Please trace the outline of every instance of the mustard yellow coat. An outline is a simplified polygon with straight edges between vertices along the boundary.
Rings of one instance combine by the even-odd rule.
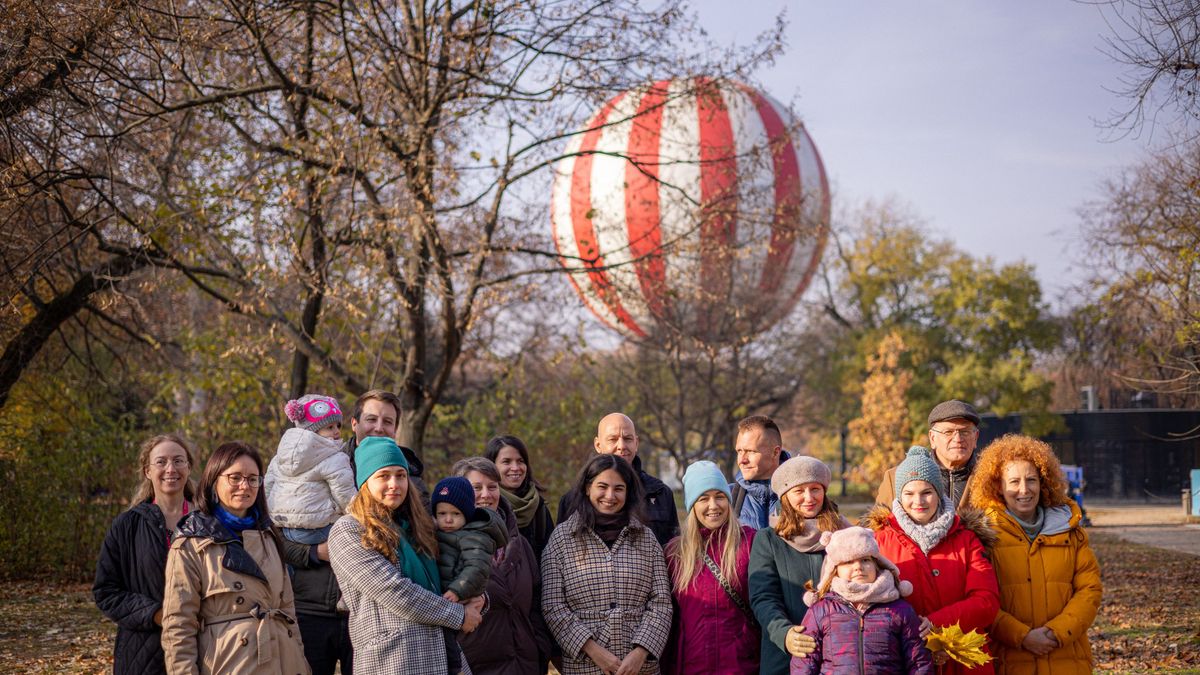
[[[1081,514],[1075,503],[1070,503],[1071,514],[1066,529],[1056,534],[1044,532],[1031,543],[1018,523],[1003,507],[990,507],[986,511],[1000,538],[991,553],[1000,588],[1001,608],[990,632],[996,675],[1063,675],[1092,672],[1093,662],[1087,631],[1095,619],[1101,601],[1102,587],[1098,562],[1089,546],[1087,534],[1080,525]],[[1030,630],[1042,626],[1050,627],[1061,646],[1044,657],[1038,657],[1022,648],[1021,643]]]

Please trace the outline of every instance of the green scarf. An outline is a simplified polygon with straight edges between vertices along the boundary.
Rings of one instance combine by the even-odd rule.
[[[518,526],[518,528],[526,528],[532,523],[541,502],[541,497],[537,489],[527,482],[525,489],[526,496],[521,496],[502,487],[500,489],[501,493],[508,501],[513,508]]]
[[[436,563],[431,557],[423,553],[418,553],[409,542],[410,525],[407,520],[398,521],[402,531],[396,551],[402,573],[414,583],[435,594],[441,594],[439,575]]]

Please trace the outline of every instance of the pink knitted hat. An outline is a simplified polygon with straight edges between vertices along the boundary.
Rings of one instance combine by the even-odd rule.
[[[855,526],[832,532],[822,532],[821,543],[825,545],[825,557],[822,567],[820,583],[816,584],[817,589],[823,588],[836,573],[836,568],[840,564],[868,557],[873,558],[881,570],[888,570],[898,582],[897,587],[901,597],[909,596],[913,590],[912,583],[900,579],[899,571],[895,564],[881,555],[873,532],[867,528]],[[818,600],[816,592],[806,591],[803,602],[810,607]]]

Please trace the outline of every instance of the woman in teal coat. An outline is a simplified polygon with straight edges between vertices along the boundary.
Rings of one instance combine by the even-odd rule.
[[[760,531],[754,539],[749,564],[750,603],[762,631],[760,674],[788,674],[792,656],[804,656],[813,650],[815,643],[799,626],[807,608],[803,600],[806,582],[819,581],[825,548],[820,542],[820,533],[850,526],[838,513],[836,505],[824,494],[831,479],[831,471],[825,464],[811,457],[796,456],[781,464],[772,477],[771,488],[779,498],[780,515],[777,524]]]

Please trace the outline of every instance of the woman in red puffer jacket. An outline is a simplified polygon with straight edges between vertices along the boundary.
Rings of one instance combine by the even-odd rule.
[[[957,624],[964,633],[974,630],[985,635],[999,611],[999,592],[995,572],[985,553],[985,546],[994,543],[995,535],[981,512],[964,510],[955,515],[953,504],[946,498],[940,470],[928,449],[915,445],[897,468],[895,476],[897,495],[891,508],[877,507],[864,517],[864,525],[875,531],[881,553],[899,567],[901,579],[911,583],[915,589],[907,599],[922,618],[922,635]],[[995,670],[989,663],[969,669],[955,662],[948,662],[946,652],[934,652],[934,662],[947,674],[991,675]]]

